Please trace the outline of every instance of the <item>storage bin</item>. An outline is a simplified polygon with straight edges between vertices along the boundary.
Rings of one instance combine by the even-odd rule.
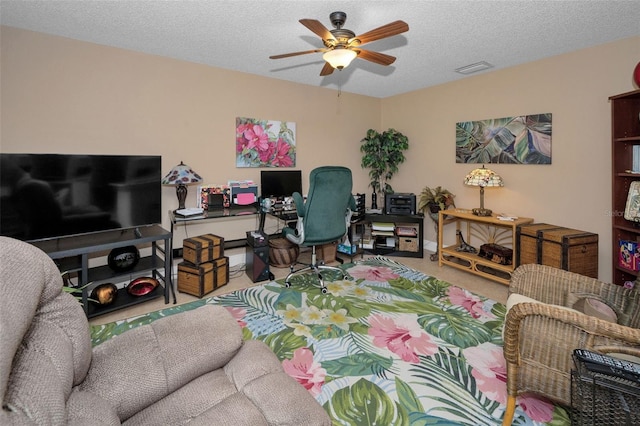
[[[545,224],[531,224],[518,227],[517,236],[519,247],[519,264],[536,263],[554,267],[598,279],[598,235],[590,232]],[[536,256],[534,260],[530,254],[533,241],[531,234],[535,231]]]
[[[400,237],[398,237],[398,248],[400,251],[417,252],[418,252],[419,248],[418,242],[418,238]]]
[[[627,380],[619,377],[588,371],[582,362],[575,359],[576,368],[571,371],[571,426],[597,426],[601,425],[622,426],[640,425],[640,383]]]
[[[178,291],[196,296],[201,297],[227,284],[229,279],[229,261],[228,257],[222,257],[209,262],[207,262],[197,265],[187,262],[182,262],[178,264]]]
[[[205,262],[209,262],[224,256],[224,238],[211,234],[205,234],[196,237],[188,238],[183,240],[183,259],[195,265],[198,265]]]

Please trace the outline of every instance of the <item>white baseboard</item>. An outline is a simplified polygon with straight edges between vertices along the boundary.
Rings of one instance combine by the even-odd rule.
[[[437,242],[426,240],[424,240],[423,243],[423,249],[435,253],[437,250]]]

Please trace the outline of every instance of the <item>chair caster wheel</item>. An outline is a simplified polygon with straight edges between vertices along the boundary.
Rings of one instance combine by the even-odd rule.
[[[323,294],[327,294],[328,291],[326,287],[323,287],[321,290]]]

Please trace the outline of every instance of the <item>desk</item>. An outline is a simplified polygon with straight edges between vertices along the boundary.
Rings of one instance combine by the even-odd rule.
[[[485,217],[474,215],[471,210],[457,209],[448,209],[439,211],[438,232],[438,250],[439,266],[446,265],[461,269],[507,285],[514,270],[518,247],[516,242],[517,226],[532,223],[534,219],[522,217],[509,221],[499,220],[496,215]],[[460,237],[462,224],[466,225],[466,232],[463,237],[467,243],[478,249],[481,244],[488,243],[502,244],[513,249],[513,256],[511,264],[504,265],[493,262],[474,253],[462,252],[457,250],[461,243]],[[444,226],[455,222],[457,234],[455,245],[444,245]]]
[[[232,206],[228,208],[205,210],[202,215],[187,217],[176,216],[174,211],[169,211],[169,216],[171,224],[171,235],[174,231],[174,226],[181,224],[192,224],[210,220],[226,220],[246,216],[260,215],[259,230],[263,230],[265,219],[267,214],[285,222],[289,222],[297,220],[297,215],[296,210],[272,209],[266,211],[260,208],[258,203],[244,206]],[[225,237],[224,246],[225,249],[243,247],[247,244],[245,239],[227,240]]]
[[[255,204],[240,206],[233,206],[228,208],[205,210],[202,215],[187,217],[176,216],[174,211],[169,211],[169,216],[171,224],[171,233],[174,234],[174,227],[180,224],[193,224],[211,220],[227,220],[231,218],[236,218],[246,216],[253,216],[259,214],[263,214],[257,203]],[[228,240],[225,237],[224,246],[225,249],[243,247],[246,243],[246,239]],[[264,220],[261,216],[261,223]]]

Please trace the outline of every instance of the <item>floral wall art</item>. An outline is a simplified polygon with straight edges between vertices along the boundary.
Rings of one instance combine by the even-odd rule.
[[[456,163],[497,163],[520,164],[551,164],[552,118],[552,113],[538,114],[473,121],[460,122],[456,124]]]
[[[236,167],[294,167],[296,163],[296,149],[295,134],[296,126],[295,122],[286,122],[240,117],[236,117]]]

